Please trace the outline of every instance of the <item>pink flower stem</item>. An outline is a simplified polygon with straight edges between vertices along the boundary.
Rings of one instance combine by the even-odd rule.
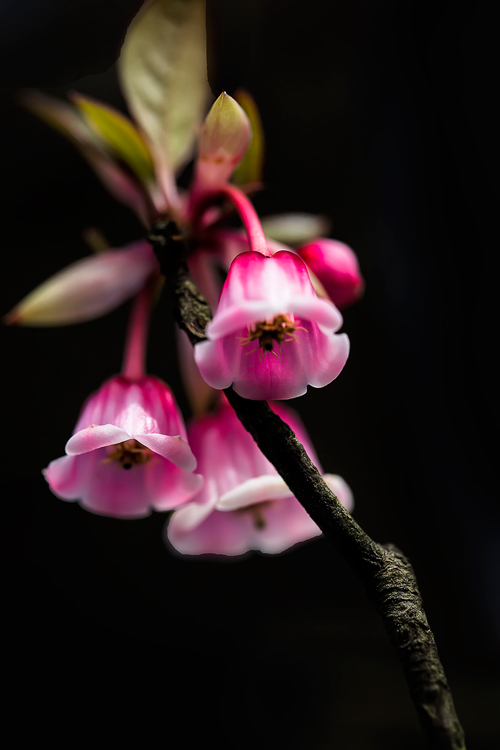
[[[271,254],[259,218],[252,204],[244,193],[234,185],[226,184],[215,191],[202,201],[203,210],[206,210],[212,202],[222,195],[231,201],[239,215],[245,228],[248,238],[251,250],[258,252],[270,258]]]
[[[219,191],[232,201],[241,218],[248,236],[249,243],[252,250],[259,252],[266,256],[270,257],[271,255],[259,218],[252,204],[245,194],[238,188],[229,184],[225,184]]]
[[[154,275],[148,279],[134,300],[130,313],[123,358],[122,369],[122,375],[133,380],[141,378],[145,375],[145,363],[152,298],[158,276]]]

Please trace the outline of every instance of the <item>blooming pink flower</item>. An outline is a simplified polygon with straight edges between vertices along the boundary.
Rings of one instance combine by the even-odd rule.
[[[152,509],[165,510],[177,507],[192,498],[199,490],[203,481],[202,476],[192,473],[196,467],[196,460],[187,442],[184,424],[168,385],[155,377],[145,376],[135,379],[122,376],[115,376],[106,381],[97,392],[90,396],[83,408],[73,435],[65,446],[67,455],[51,462],[43,474],[55,495],[65,500],[79,500],[87,510],[110,516],[125,517],[139,517],[148,515]]]
[[[349,246],[339,241],[328,239],[319,239],[296,250],[317,277],[336,306],[344,308],[350,305],[363,295],[365,284],[361,274],[356,254]]]
[[[215,316],[206,329],[207,340],[196,345],[195,358],[203,378],[213,388],[222,389],[231,385],[241,396],[251,399],[288,399],[305,394],[308,384],[322,388],[337,377],[346,362],[349,351],[349,341],[346,334],[335,335],[342,323],[342,316],[330,301],[318,298],[311,283],[306,266],[297,255],[289,251],[280,251],[269,257],[251,251],[242,253],[233,261],[223,287]]]
[[[173,513],[167,528],[167,538],[176,550],[185,554],[211,553],[229,555],[239,555],[253,549],[268,553],[279,553],[296,543],[301,542],[321,534],[320,530],[293,495],[270,462],[262,454],[224,397],[217,411],[194,422],[189,430],[190,443],[206,482],[193,501]],[[319,462],[305,430],[296,414],[280,405],[274,403],[272,407],[292,428],[313,462],[319,467]],[[343,479],[335,475],[324,475],[325,480],[349,511],[353,506],[352,493]]]

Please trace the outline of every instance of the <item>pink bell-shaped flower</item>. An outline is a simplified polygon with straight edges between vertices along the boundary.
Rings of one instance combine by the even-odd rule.
[[[318,297],[313,287],[305,264],[299,256],[289,251],[279,251],[270,257],[251,251],[240,254],[233,261],[222,289],[217,310],[213,319],[206,328],[207,341],[195,345],[195,358],[201,373],[206,382],[214,388],[223,389],[231,385],[243,397],[256,400],[294,398],[305,393],[308,385],[322,388],[338,376],[345,364],[349,351],[349,340],[346,334],[335,335],[342,324],[342,316],[330,301]]]
[[[317,277],[336,306],[342,309],[352,304],[360,298],[364,292],[365,284],[361,274],[356,254],[347,244],[331,239],[318,239],[297,249],[297,252],[306,263],[308,267]]]
[[[122,376],[115,376],[106,381],[97,392],[91,395],[84,406],[72,436],[65,447],[67,455],[52,461],[44,471],[44,475],[55,495],[64,500],[79,500],[87,510],[110,516],[131,518],[149,515],[152,509],[162,511],[175,508],[192,498],[199,490],[204,480],[199,474],[193,474],[197,462],[187,442],[183,421],[170,389],[159,379],[148,375],[135,380]]]
[[[259,550],[266,553],[279,553],[295,544],[322,534],[320,530],[293,495],[273,466],[263,455],[223,396],[216,412],[195,421],[189,429],[189,440],[206,483],[193,501],[173,513],[167,528],[167,539],[177,551],[184,554],[196,554],[211,553],[223,555],[239,555],[251,550]],[[313,462],[319,467],[319,462],[304,427],[295,413],[279,404],[272,404],[273,410],[291,426]],[[336,475],[325,475],[324,479],[349,511],[354,507],[351,490],[342,478]]]

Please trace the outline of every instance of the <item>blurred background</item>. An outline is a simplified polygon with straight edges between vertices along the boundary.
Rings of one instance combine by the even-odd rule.
[[[345,370],[334,383],[294,401],[310,433],[325,470],[341,474],[354,489],[356,519],[376,541],[396,543],[412,560],[470,749],[492,750],[500,745],[500,509],[497,490],[497,278],[492,266],[498,247],[498,118],[494,117],[498,70],[495,27],[483,3],[344,0],[209,0],[209,78],[214,96],[245,86],[260,107],[266,138],[265,189],[254,198],[261,215],[295,211],[323,214],[333,219],[332,235],[356,249],[366,283],[365,298],[343,314],[352,349]],[[396,657],[360,584],[334,548],[321,538],[275,558],[256,554],[230,561],[174,556],[162,543],[163,515],[132,522],[98,517],[53,496],[39,471],[62,453],[85,397],[120,367],[127,305],[103,318],[84,325],[56,329],[1,329],[4,445],[1,476],[4,513],[4,643],[10,715],[20,739],[29,732],[69,745],[80,735],[101,743],[127,739],[147,747],[174,742],[179,729],[185,746],[310,748],[314,750],[417,750],[425,747]],[[2,315],[49,275],[89,252],[81,231],[98,226],[115,247],[141,236],[141,227],[126,209],[112,200],[71,144],[15,104],[18,90],[37,87],[58,97],[77,89],[123,109],[114,64],[127,26],[142,2],[135,0],[4,0],[0,7],[0,78],[3,269],[0,281]],[[189,414],[179,379],[168,303],[162,300],[154,317],[148,369],[171,383],[187,419]]]

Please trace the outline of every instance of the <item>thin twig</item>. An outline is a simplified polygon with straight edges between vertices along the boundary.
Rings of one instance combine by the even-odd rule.
[[[450,689],[438,653],[434,637],[428,623],[414,571],[408,559],[394,546],[377,544],[360,527],[328,487],[288,425],[264,401],[248,401],[227,387],[225,393],[241,422],[253,437],[261,451],[275,467],[293,493],[327,538],[333,542],[360,579],[382,620],[390,641],[401,661],[405,677],[423,729],[433,750],[465,750],[464,734],[456,714]],[[186,249],[174,225],[165,221],[157,225],[150,238],[167,281],[177,323],[188,335],[193,345],[205,340],[204,330],[211,317],[210,308],[190,278],[186,262]]]

